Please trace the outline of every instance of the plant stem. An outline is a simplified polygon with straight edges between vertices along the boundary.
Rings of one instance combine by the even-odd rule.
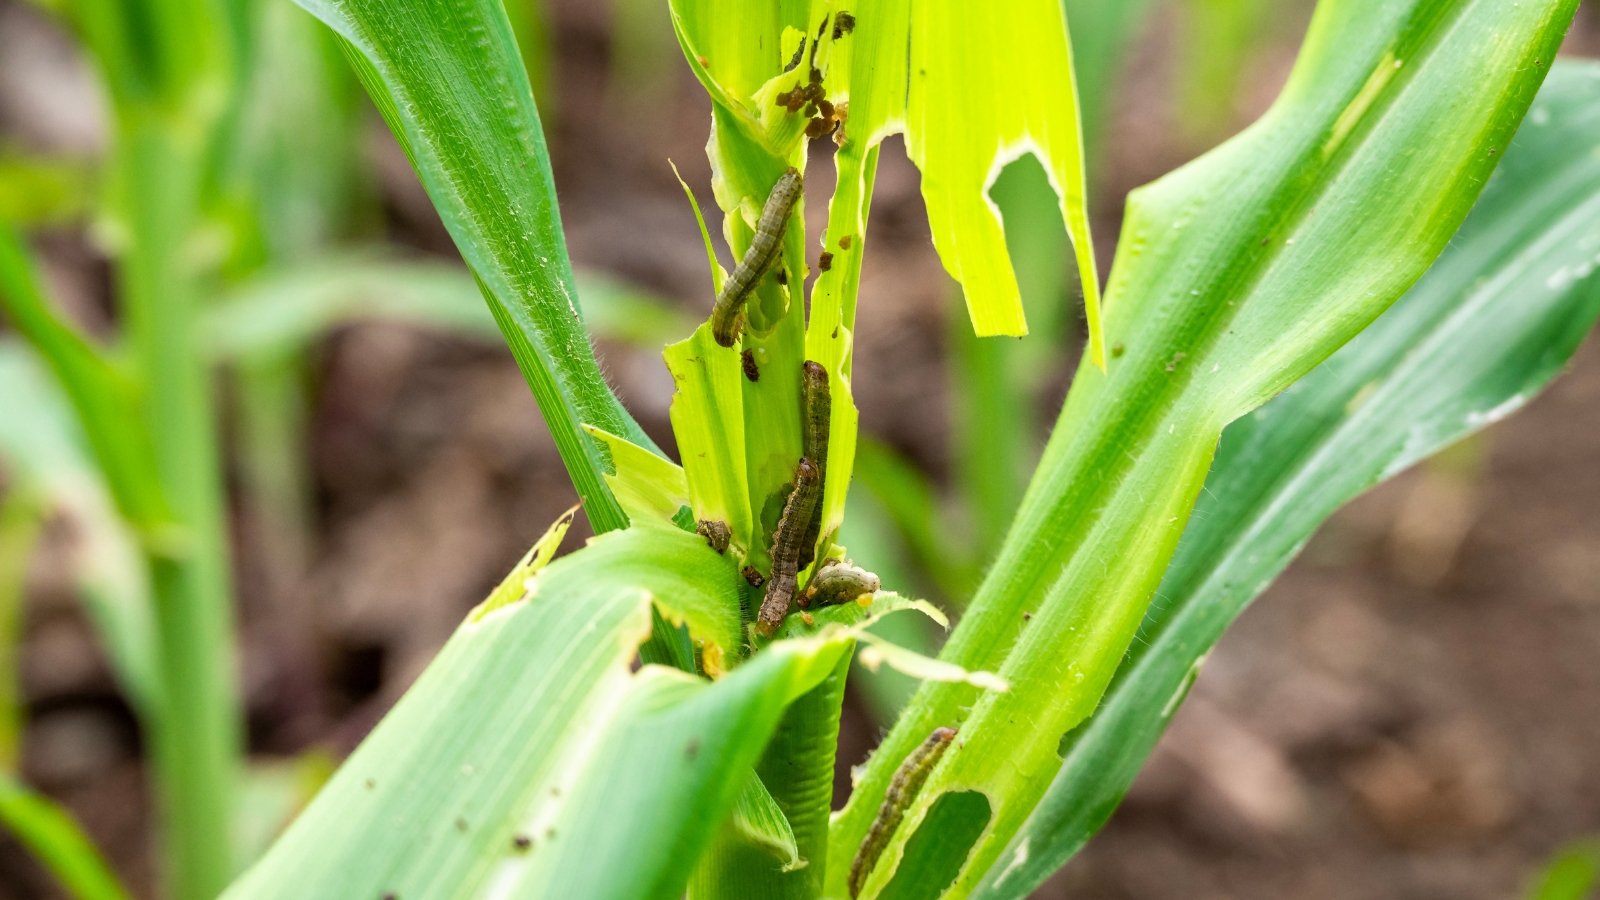
[[[224,502],[213,408],[213,382],[206,359],[196,345],[197,315],[201,292],[200,198],[205,146],[200,134],[160,115],[125,119],[119,149],[119,209],[129,234],[120,274],[132,351],[143,380],[143,410],[174,527],[148,540],[155,608],[159,692],[151,730],[156,787],[164,821],[169,894],[179,900],[216,897],[231,876],[231,822],[240,740],[236,690],[232,662],[232,616]]]
[[[827,869],[828,831],[841,706],[852,653],[846,651],[824,681],[789,705],[756,770],[793,830],[799,855],[806,865],[789,873],[781,870],[778,858],[767,848],[742,839],[728,828],[703,859],[691,893],[695,900],[756,897],[807,900],[821,896]]]

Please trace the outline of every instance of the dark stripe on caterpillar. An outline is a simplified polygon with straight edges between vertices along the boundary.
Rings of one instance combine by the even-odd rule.
[[[828,372],[818,363],[807,359],[802,368],[803,441],[802,454],[816,465],[818,470],[819,494],[826,481],[826,468],[829,449],[829,433],[831,417],[831,398]],[[822,522],[822,504],[819,502],[805,530],[797,560],[797,571],[803,571],[813,560]]]
[[[920,791],[932,770],[956,735],[955,728],[941,727],[934,730],[925,741],[908,756],[895,773],[887,790],[883,804],[851,866],[848,884],[850,896],[855,898],[904,817],[905,813]]]
[[[766,592],[757,617],[757,629],[764,637],[770,637],[778,628],[787,614],[796,594],[798,563],[803,537],[819,503],[821,483],[819,468],[809,459],[802,456],[796,468],[794,487],[789,494],[773,537],[771,549],[772,573],[766,584]]]
[[[820,607],[857,601],[864,597],[869,598],[881,588],[881,581],[877,575],[845,561],[829,560],[823,563],[813,575],[811,581],[798,599],[799,606],[804,609],[814,606]]]
[[[795,69],[800,64],[807,46],[807,40],[805,36],[802,36],[800,42],[795,51],[790,61],[785,67],[783,71],[786,73]]]
[[[751,243],[740,262],[726,281],[715,303],[711,317],[714,338],[723,347],[732,347],[742,331],[744,322],[744,306],[750,294],[781,253],[782,238],[793,208],[803,192],[803,180],[798,170],[791,167],[779,179],[768,196]]]

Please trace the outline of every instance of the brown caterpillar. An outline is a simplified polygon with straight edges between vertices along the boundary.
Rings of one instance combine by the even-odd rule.
[[[818,468],[819,498],[826,480],[826,467],[829,449],[829,434],[831,415],[831,398],[828,373],[819,363],[808,360],[802,366],[803,445],[802,454]],[[797,563],[797,571],[803,571],[813,560],[822,522],[822,505],[819,501],[803,536]]]
[[[878,576],[847,561],[829,560],[821,565],[798,600],[799,606],[803,609],[853,602],[876,593],[882,585]]]
[[[851,866],[848,885],[851,898],[858,897],[867,877],[903,819],[906,811],[917,796],[932,770],[956,735],[956,730],[947,726],[936,729],[910,754],[896,771],[887,790],[883,804]]]
[[[821,483],[821,470],[809,459],[802,456],[796,468],[794,487],[788,497],[774,535],[770,553],[772,564],[771,577],[767,580],[765,596],[757,617],[757,629],[764,637],[770,637],[778,628],[787,614],[796,594],[798,566],[802,539],[819,504]]]
[[[799,171],[791,166],[779,179],[768,196],[751,243],[740,262],[727,279],[713,307],[711,320],[714,338],[722,347],[733,347],[743,328],[743,309],[750,294],[781,253],[782,240],[792,209],[803,192],[803,180]]]

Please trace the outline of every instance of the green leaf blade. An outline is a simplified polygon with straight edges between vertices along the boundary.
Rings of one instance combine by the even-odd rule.
[[[154,450],[141,431],[135,390],[126,373],[112,363],[108,356],[54,311],[36,274],[33,259],[21,237],[0,224],[0,309],[50,368],[55,379],[60,384],[121,511],[139,527],[155,531],[170,521],[171,513],[157,477]]]
[[[929,4],[911,19],[911,58],[906,131],[908,153],[923,173],[922,187],[936,247],[949,272],[963,285],[975,330],[980,336],[1026,334],[1020,290],[1008,254],[999,213],[987,192],[1004,164],[1028,151],[1037,156],[1048,172],[1075,249],[1089,329],[1089,355],[1100,367],[1105,364],[1099,285],[1088,222],[1082,135],[1065,15],[1059,0],[1028,0],[1006,4]]]
[[[69,812],[46,797],[32,792],[9,774],[0,774],[0,824],[30,850],[74,897],[84,900],[125,900],[130,896],[100,853]]]
[[[408,896],[475,897],[492,888],[524,896],[552,896],[569,889],[585,897],[667,896],[680,892],[698,855],[736,802],[742,782],[724,775],[753,766],[786,705],[821,681],[841,660],[843,640],[787,641],[712,683],[657,665],[630,672],[630,662],[651,629],[651,606],[688,623],[690,633],[708,642],[738,639],[737,573],[697,535],[670,529],[636,527],[603,537],[531,577],[528,597],[470,620],[269,854],[231,888],[228,896]]]
[[[1584,268],[1600,235],[1600,159],[1582,150],[1600,141],[1600,104],[1594,100],[1600,65],[1559,65],[1469,220],[1429,274],[1371,328],[1277,400],[1227,428],[1204,494],[1159,592],[1166,602],[1147,613],[1142,634],[1095,715],[1076,733],[1050,790],[976,894],[985,897],[1022,897],[1070,857],[1109,817],[1176,708],[1206,653],[1243,608],[1287,565],[1326,517],[1358,493],[1522,405],[1559,372],[1600,314],[1600,276],[1569,277]]]
[[[1013,686],[1008,693],[982,695],[962,685],[926,685],[870,762],[853,799],[835,822],[834,859],[847,858],[861,842],[897,764],[935,727],[961,726],[962,738],[943,759],[866,885],[868,896],[887,885],[912,833],[945,793],[973,790],[986,794],[992,814],[951,890],[961,895],[974,889],[1055,778],[1059,739],[1092,712],[1135,633],[1200,491],[1222,427],[1304,374],[1399,298],[1455,232],[1534,94],[1576,8],[1571,0],[1532,3],[1324,0],[1294,77],[1273,111],[1239,138],[1135,195],[1108,293],[1106,333],[1127,352],[1104,373],[1083,364],[1006,543],[942,656],[970,670],[994,671]]]
[[[13,341],[0,341],[0,385],[5,385],[6,411],[0,418],[0,462],[18,489],[39,495],[41,502],[73,523],[77,538],[70,562],[72,576],[124,692],[143,715],[159,704],[156,648],[147,563],[136,534],[120,517],[104,472],[97,467],[63,389],[28,350]]]
[[[647,447],[654,446],[607,387],[584,328],[560,222],[549,159],[531,90],[503,7],[491,0],[403,2],[396,0],[305,0],[300,4],[340,34],[358,57],[356,68],[410,156],[445,225],[477,279],[496,319],[533,392],[596,531],[620,527],[627,521],[603,483],[606,461],[581,426],[593,425]]]

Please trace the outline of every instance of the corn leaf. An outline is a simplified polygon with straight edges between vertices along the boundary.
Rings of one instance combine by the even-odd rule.
[[[30,561],[44,531],[46,507],[33,489],[13,481],[0,495],[0,770],[16,771],[21,757],[22,733],[26,715],[26,699],[22,690],[18,657],[22,645],[23,625]]]
[[[305,351],[317,340],[337,328],[361,320],[386,320],[433,327],[448,332],[495,340],[500,335],[471,274],[459,265],[410,259],[373,251],[355,251],[309,260],[282,269],[265,271],[235,288],[206,310],[202,322],[204,350],[218,363],[284,358]]]
[[[843,877],[878,811],[897,766],[937,727],[959,727],[961,737],[941,759],[867,878],[863,896],[969,894],[994,864],[1060,770],[1059,740],[1090,715],[1132,639],[1195,503],[1223,427],[1294,382],[1368,325],[1419,278],[1461,224],[1532,100],[1577,6],[1573,0],[1504,3],[1499,0],[1323,0],[1280,101],[1255,125],[1214,152],[1133,194],[1108,292],[1106,329],[1114,358],[1107,373],[1082,365],[1010,534],[942,657],[967,669],[997,672],[1013,689],[989,694],[958,684],[925,684],[873,758],[831,834],[830,890],[844,894]]]
[[[203,347],[218,362],[272,358],[297,353],[332,330],[362,320],[397,321],[483,339],[498,339],[499,331],[470,272],[458,265],[405,257],[375,249],[338,252],[256,276],[205,310]],[[595,273],[581,272],[575,276],[585,303],[586,322],[597,337],[656,347],[683,328],[683,318],[661,298],[653,297],[638,288]]]
[[[358,73],[408,153],[441,218],[478,281],[499,326],[530,385],[563,460],[597,532],[623,526],[627,520],[602,481],[608,466],[599,447],[580,429],[592,424],[646,447],[654,446],[607,387],[585,331],[561,226],[548,155],[529,83],[502,5],[492,0],[302,0],[301,4],[347,41]]]
[[[1048,169],[1076,250],[1090,326],[1092,356],[1102,359],[1098,282],[1089,234],[1078,107],[1064,13],[1058,0],[1031,0],[1003,5],[923,3],[903,0],[874,4],[700,2],[674,1],[674,18],[687,59],[714,101],[713,167],[725,183],[752,167],[754,152],[738,148],[746,142],[786,156],[799,134],[774,106],[776,94],[806,81],[816,66],[833,104],[848,104],[848,117],[836,139],[841,147],[838,185],[825,247],[843,267],[837,280],[851,285],[820,283],[816,294],[835,297],[847,329],[853,324],[854,292],[878,143],[889,134],[905,132],[909,154],[924,174],[923,189],[936,244],[948,270],[965,288],[972,320],[979,334],[1022,334],[1026,331],[1020,294],[1007,252],[999,215],[986,193],[1003,164],[1032,151]],[[752,192],[743,183],[718,189],[718,201],[728,210]],[[840,15],[849,15],[849,29],[837,27]],[[825,334],[837,325],[824,314]],[[753,166],[764,174],[771,164]]]
[[[0,224],[0,310],[47,365],[75,411],[85,438],[122,512],[138,526],[152,533],[166,526],[172,518],[155,473],[154,452],[138,418],[136,385],[122,368],[114,364],[108,355],[54,310],[36,274],[34,262],[21,237]]]
[[[947,269],[963,285],[975,330],[979,335],[1026,334],[1020,290],[1010,262],[998,210],[986,194],[1003,164],[1027,151],[1037,156],[1049,175],[1077,255],[1089,332],[1089,357],[1104,366],[1104,350],[1099,301],[1099,288],[1088,224],[1081,128],[1065,18],[1059,0],[1029,0],[1004,4],[925,4],[912,16],[910,78],[906,129],[908,153],[923,174],[923,192],[936,246]]]
[[[763,285],[750,305],[755,334],[746,336],[746,345],[782,374],[803,358],[817,361],[831,372],[835,414],[831,434],[841,450],[855,442],[850,353],[870,197],[880,141],[893,133],[907,133],[912,157],[925,169],[924,189],[945,264],[967,285],[972,315],[983,333],[1022,333],[1020,298],[997,217],[985,194],[1002,163],[1032,149],[1050,169],[1085,275],[1095,351],[1099,353],[1098,286],[1089,245],[1078,125],[1064,21],[1059,6],[1049,0],[1008,6],[1004,11],[899,0],[872,5],[783,2],[759,4],[714,0],[702,3],[673,2],[674,23],[686,58],[713,100],[713,135],[709,147],[716,200],[726,212],[725,233],[736,255],[748,241],[754,212],[783,165],[803,165],[802,127],[807,120],[777,104],[780,95],[808,83],[814,70],[832,105],[848,112],[835,135],[837,173],[802,350],[794,345],[794,321],[782,315],[791,303],[778,285]],[[770,525],[772,500],[789,480],[798,445],[793,380],[745,385],[747,489],[756,525]],[[831,452],[823,510],[825,534],[839,526],[854,453]],[[957,54],[979,69],[972,83],[952,84],[951,46],[979,41],[1014,45],[1006,54],[962,45]],[[791,227],[785,251],[792,285],[806,272],[804,239]],[[1068,78],[1031,78],[1028,65],[1069,72]],[[941,111],[971,103],[962,127]]]
[[[48,158],[25,156],[7,148],[0,150],[0,221],[26,226],[60,225],[81,217],[90,207],[93,193],[93,177],[89,166],[81,162]]]
[[[744,460],[745,430],[739,381],[743,380],[739,356],[716,344],[708,326],[703,325],[688,339],[666,347],[664,356],[676,389],[670,408],[670,416],[695,517],[728,523],[736,546],[754,551],[761,542],[752,510]]]
[[[1600,839],[1588,838],[1574,841],[1560,848],[1535,879],[1524,895],[1528,900],[1584,900],[1593,896],[1594,891],[1600,884]]]
[[[633,525],[670,524],[691,501],[688,485],[683,468],[624,439],[590,427],[588,432],[607,446],[617,472],[607,476],[608,484]]]
[[[0,417],[0,463],[19,488],[37,494],[50,511],[72,522],[74,538],[68,558],[73,581],[81,594],[117,677],[135,707],[149,711],[155,699],[154,625],[150,605],[148,572],[136,538],[119,516],[108,486],[85,446],[86,441],[62,390],[31,352],[13,341],[0,342],[0,384],[5,386],[5,412]]]
[[[1095,170],[1106,154],[1105,135],[1110,124],[1107,109],[1115,107],[1125,54],[1155,5],[1155,0],[1063,0],[1063,6],[1072,28],[1072,49],[1075,74],[1079,89],[1081,116],[1091,171]]]
[[[72,896],[81,900],[122,900],[131,896],[121,884],[100,853],[69,812],[44,796],[34,793],[8,773],[0,773],[0,826],[7,830],[40,861]]]
[[[1226,429],[1205,490],[1159,590],[1163,603],[1152,606],[1122,668],[1093,717],[1071,736],[1061,772],[978,895],[1024,897],[1096,832],[1119,802],[1221,632],[1294,557],[1326,517],[1357,494],[1438,449],[1516,410],[1556,376],[1600,315],[1600,280],[1593,263],[1600,245],[1600,160],[1589,150],[1600,142],[1600,64],[1558,64],[1471,216],[1428,275],[1375,324],[1288,392]]]
[[[529,578],[526,597],[464,624],[425,673],[266,857],[229,890],[228,897],[440,897],[516,896],[647,897],[679,895],[700,852],[733,809],[745,782],[730,775],[753,767],[785,707],[836,668],[847,642],[823,638],[783,642],[713,682],[653,664],[632,672],[630,662],[651,629],[651,608],[686,624],[707,659],[738,638],[737,573],[697,535],[670,529],[634,528],[601,537]]]
[[[1227,132],[1246,69],[1253,61],[1250,49],[1261,44],[1277,19],[1293,8],[1267,0],[1188,0],[1180,14],[1186,40],[1182,43],[1174,85],[1178,124],[1193,138],[1217,137]]]
[[[783,871],[792,871],[807,864],[800,856],[792,828],[777,803],[753,770],[747,775],[730,820],[730,826],[738,831],[739,839],[765,847],[773,853]]]

